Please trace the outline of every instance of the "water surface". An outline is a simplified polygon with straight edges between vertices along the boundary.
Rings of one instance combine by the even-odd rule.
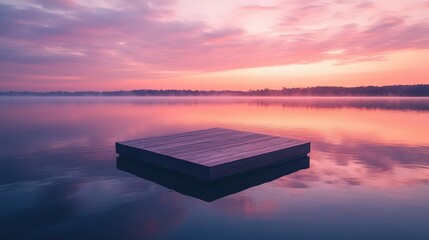
[[[429,203],[429,98],[237,98],[85,97],[1,97],[0,103],[0,239],[191,239],[218,239],[223,238],[268,239],[429,239]],[[114,141],[207,128],[220,127],[275,135],[311,141],[310,167],[231,195],[209,202],[185,195],[118,169],[114,149]]]

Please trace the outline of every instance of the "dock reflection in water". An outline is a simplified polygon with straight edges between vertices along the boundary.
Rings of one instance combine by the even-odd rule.
[[[207,182],[177,173],[141,162],[137,160],[120,157],[116,158],[117,168],[121,170],[142,178],[146,180],[154,182],[162,186],[182,194],[203,200],[207,202],[211,202],[224,197],[264,183],[272,181],[279,178],[310,167],[310,158],[306,156],[295,159],[268,167],[241,174],[218,181],[211,182]]]

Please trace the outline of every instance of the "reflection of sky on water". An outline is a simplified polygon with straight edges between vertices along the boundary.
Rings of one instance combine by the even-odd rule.
[[[223,98],[219,100],[209,98],[1,98],[0,103],[0,204],[4,206],[0,210],[0,238],[5,239],[39,238],[44,239],[74,239],[82,237],[137,239],[148,237],[177,238],[190,236],[214,238],[232,236],[246,237],[270,236],[274,237],[384,238],[399,239],[403,238],[426,239],[429,233],[425,226],[429,218],[429,126],[429,99],[323,99],[265,99]],[[311,167],[276,180],[208,203],[171,191],[156,184],[118,170],[115,164],[114,141],[203,128],[226,127],[308,140],[312,142]],[[217,229],[234,229],[233,233]]]

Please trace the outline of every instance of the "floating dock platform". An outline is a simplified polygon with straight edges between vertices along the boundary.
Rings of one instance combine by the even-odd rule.
[[[121,157],[129,159],[134,159],[179,173],[191,176],[198,179],[211,182],[233,176],[239,174],[282,163],[290,160],[307,156],[310,151],[310,142],[262,134],[219,128],[208,129],[169,135],[152,137],[120,142],[116,142],[116,151]]]

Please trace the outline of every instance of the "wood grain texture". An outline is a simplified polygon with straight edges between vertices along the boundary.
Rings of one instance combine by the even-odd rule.
[[[196,177],[203,180],[210,181],[217,180],[247,171],[280,163],[298,157],[307,155],[310,151],[310,143],[305,141],[298,140],[262,134],[218,128],[208,129],[162,136],[138,139],[116,143],[116,152],[122,157],[137,159],[144,162]]]

